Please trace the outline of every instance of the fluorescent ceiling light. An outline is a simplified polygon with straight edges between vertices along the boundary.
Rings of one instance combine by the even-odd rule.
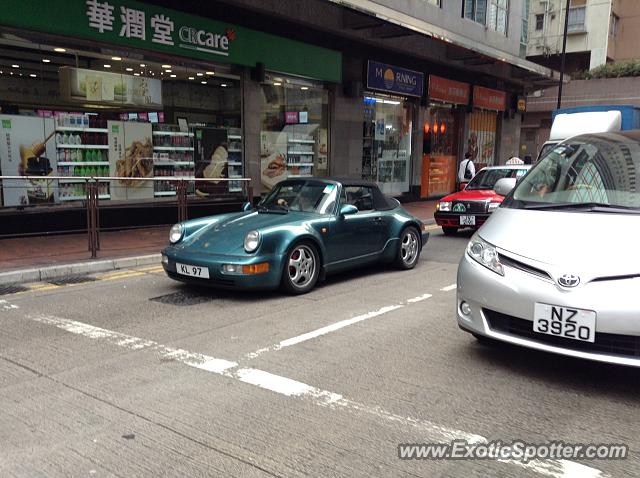
[[[111,68],[111,65],[109,64],[104,64],[104,66],[103,64],[104,68]]]
[[[171,74],[170,76],[171,78],[175,78],[178,76],[175,74]]]
[[[192,76],[191,76],[187,78],[190,80],[194,80],[196,78]]]
[[[201,81],[201,84],[207,84],[207,81]]]
[[[171,67],[171,65],[165,64],[161,66],[163,67],[161,68],[166,69],[170,69]]]
[[[11,64],[12,68],[19,68],[19,65],[17,64],[12,64],[12,66]]]
[[[214,73],[216,72],[211,71],[207,71],[206,74],[207,75],[211,76],[216,74]]]
[[[45,58],[45,59],[42,60],[43,63],[50,63],[50,60]]]
[[[227,84],[223,83],[222,82],[221,87],[226,88],[227,86]]]
[[[54,51],[57,52],[62,53],[66,52],[66,49],[62,48],[57,47],[59,48],[54,48]]]
[[[122,59],[122,58],[118,56],[114,56],[110,58],[114,61],[121,61]]]
[[[36,78],[37,75],[32,73],[33,74],[28,75],[31,76],[29,77]]]
[[[145,66],[146,68],[146,64],[142,63],[141,62],[140,67],[144,68]]]
[[[196,76],[201,77],[203,76],[203,73],[199,72],[196,74]]]
[[[138,72],[134,73],[134,76],[140,76],[140,73],[136,73]]]

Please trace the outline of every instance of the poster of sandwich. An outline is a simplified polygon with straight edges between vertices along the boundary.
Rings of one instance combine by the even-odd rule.
[[[153,157],[152,126],[148,123],[123,122],[118,121],[108,121],[109,161],[110,175],[124,179],[111,181],[110,192],[112,200],[145,199],[150,199],[154,197],[154,186],[153,181],[141,181],[136,178],[148,178],[153,177]]]
[[[12,115],[0,115],[0,163],[3,176],[36,176],[44,179],[4,181],[3,188],[3,206],[24,206],[56,202],[58,196],[58,186],[57,181],[45,178],[56,174],[57,165],[56,161],[55,128],[53,118],[32,117]]]
[[[195,139],[194,144],[195,177],[210,179],[228,178],[228,139],[227,130],[223,128],[196,128],[194,132]],[[225,181],[202,181],[196,182],[195,191],[196,195],[200,197],[214,197],[217,195],[228,193],[229,189],[229,184]]]

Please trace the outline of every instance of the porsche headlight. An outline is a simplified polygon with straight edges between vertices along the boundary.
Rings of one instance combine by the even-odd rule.
[[[451,211],[451,205],[452,205],[451,201],[441,201],[436,204],[436,208],[440,211],[445,212]]]
[[[247,233],[244,240],[244,248],[246,252],[254,252],[258,247],[260,240],[260,233],[254,230]]]
[[[169,237],[169,239],[172,244],[176,243],[182,239],[183,234],[184,230],[182,225],[178,223],[171,227]]]
[[[500,263],[498,254],[496,248],[492,245],[484,240],[476,233],[472,237],[467,247],[467,254],[478,263],[500,275],[504,275],[504,270],[502,264]]]

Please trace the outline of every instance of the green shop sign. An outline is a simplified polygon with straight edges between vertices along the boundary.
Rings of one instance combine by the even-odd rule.
[[[334,82],[341,82],[341,53],[245,28],[156,6],[128,0],[2,0],[0,11],[0,25],[86,39],[138,49],[144,49],[205,60],[249,66],[264,62],[266,69]]]

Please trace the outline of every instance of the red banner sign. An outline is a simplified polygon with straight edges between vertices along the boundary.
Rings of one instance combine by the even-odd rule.
[[[473,91],[473,106],[491,110],[504,111],[506,108],[506,93],[502,91],[486,88],[478,86],[474,86]]]
[[[461,104],[465,105],[469,103],[470,92],[470,88],[469,84],[455,81],[432,75],[429,75],[429,83],[428,92],[429,98],[455,104]]]

